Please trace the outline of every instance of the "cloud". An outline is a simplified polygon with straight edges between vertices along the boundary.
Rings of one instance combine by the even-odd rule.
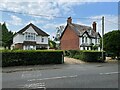
[[[73,20],[74,22],[72,23],[76,23],[81,25],[90,26],[92,27],[92,23],[95,21],[97,24],[97,32],[99,32],[102,36],[102,17],[104,16],[104,33],[106,33],[114,30],[118,30],[118,16],[116,15],[109,15],[105,14],[107,15],[102,14],[104,15],[93,16],[88,17],[88,19],[84,19],[84,20],[81,19]]]
[[[55,38],[57,30],[56,28],[60,26],[64,26],[65,27],[66,26],[66,22],[64,23],[49,23],[43,26],[42,28],[48,32],[49,32],[50,36],[51,40],[52,39],[54,35]],[[49,30],[50,30],[51,31],[49,31]]]
[[[0,3],[0,9],[5,10],[7,10],[17,12],[25,13],[30,14],[34,14],[35,17],[35,15],[38,16],[40,15],[44,18],[49,19],[53,19],[52,15],[53,16],[57,16],[60,15],[60,9],[56,6],[57,4],[49,2],[3,2],[5,3]]]
[[[5,3],[3,0],[1,4],[0,2],[0,8],[1,10],[5,10],[17,12],[30,14],[34,14],[30,16],[34,16],[32,17],[37,16],[39,16],[40,19],[41,17],[49,20],[54,19],[53,15],[54,16],[58,16],[56,17],[62,16],[67,14],[68,15],[74,15],[74,13],[72,9],[72,6],[79,5],[79,4],[83,4],[83,2],[81,3],[82,2],[77,2],[80,0],[75,0],[75,2],[70,2],[67,0],[67,2],[63,2],[66,0],[62,1],[64,0],[57,0],[59,1],[53,0],[48,0],[53,2],[45,2],[44,0],[29,2],[31,1],[27,1],[21,2],[23,1],[19,2],[20,1],[16,2],[11,2],[6,0]],[[75,3],[76,2],[78,3]]]
[[[11,15],[11,21],[8,21],[9,25],[10,24],[18,26],[16,25],[22,25],[22,19],[14,15]]]
[[[53,2],[57,1],[62,2],[118,2],[120,0],[103,0],[105,1],[99,0],[29,0],[29,2]],[[1,0],[1,1],[14,2],[28,2],[28,0],[16,0],[18,1],[12,0]]]
[[[11,17],[12,20],[9,21],[9,24],[15,25],[19,25],[31,22],[36,25],[37,24],[45,24],[41,27],[46,30],[52,29],[52,31],[50,31],[51,34],[54,33],[57,26],[60,26],[60,24],[53,23],[49,23],[55,18],[53,16],[61,17],[64,16],[64,17],[69,16],[73,16],[75,14],[73,10],[73,6],[79,5],[88,4],[92,2],[103,2],[104,1],[99,0],[46,0],[48,1],[42,0],[28,0],[24,0],[24,3],[22,0],[18,0],[17,2],[13,0],[1,0],[0,2],[4,2],[2,3],[0,3],[0,9],[5,10],[7,10],[12,11],[25,13],[32,14],[36,15],[36,16],[33,16],[31,14],[32,18],[28,21],[21,20],[24,19],[14,15],[12,16]],[[117,25],[114,23],[117,23],[117,16],[113,15],[106,15],[102,15],[88,17],[93,19],[87,19],[83,21],[81,20],[76,21],[75,23],[78,23],[84,25],[91,26],[93,21],[96,21],[98,26],[97,29],[101,34],[101,29],[102,25],[101,24],[101,20],[97,20],[97,18],[102,18],[100,17],[105,16],[105,33],[111,31],[115,29],[117,29]],[[113,2],[118,2],[118,0],[104,0],[105,3],[106,1],[110,2],[115,1]],[[63,25],[66,25],[66,20],[64,24],[63,22]],[[31,16],[26,14],[26,17]],[[42,16],[39,16],[40,14]],[[12,1],[14,2],[11,2]]]
[[[90,17],[90,18],[94,19],[90,21],[92,22],[95,21],[96,18],[97,26],[98,26],[97,29],[101,34],[102,30],[102,17],[104,16],[104,27],[105,33],[109,32],[113,30],[118,30],[118,16],[114,15],[98,15],[99,16],[94,16]],[[100,21],[100,19],[101,19],[101,20]]]

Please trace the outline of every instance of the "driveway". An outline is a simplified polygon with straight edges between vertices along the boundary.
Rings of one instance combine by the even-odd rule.
[[[64,60],[65,64],[83,64],[86,63],[80,60],[75,59],[67,57],[64,57]]]

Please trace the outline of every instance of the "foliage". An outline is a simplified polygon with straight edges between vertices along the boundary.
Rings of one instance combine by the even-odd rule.
[[[54,41],[60,41],[60,37],[64,29],[64,26],[60,26],[55,28],[57,29],[56,35],[54,39]]]
[[[93,45],[92,50],[98,50],[98,46],[97,45]]]
[[[56,46],[56,43],[54,41],[50,40],[49,39],[49,44],[50,48],[54,48],[55,50]]]
[[[88,50],[90,51],[84,50],[67,50],[69,51],[64,51],[64,55],[69,57],[82,60],[88,62],[100,62],[98,61],[103,62],[105,61],[105,51],[104,54],[104,60],[102,60],[101,55],[102,57],[102,52],[93,50]]]
[[[57,51],[41,50],[4,50],[1,52],[0,53],[2,53],[2,65],[3,67],[12,66],[27,65],[32,65],[47,64],[60,64],[64,63],[64,57],[63,59],[64,55],[63,57],[63,51],[57,50]]]
[[[8,30],[5,23],[3,23],[2,28],[2,46],[6,49],[7,46],[10,50],[11,45],[13,42],[13,32],[9,31]]]
[[[58,26],[60,27],[56,27],[56,31],[57,29],[56,34],[56,36],[55,34],[54,40],[56,43],[56,49],[60,49],[60,39],[61,35],[64,30],[65,27],[63,26]]]
[[[116,55],[118,59],[120,56],[120,30],[115,30],[117,31],[113,31],[106,33],[103,37],[103,46],[105,51],[108,52],[113,53],[115,57]]]

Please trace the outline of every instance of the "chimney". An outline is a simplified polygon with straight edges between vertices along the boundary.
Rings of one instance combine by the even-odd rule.
[[[96,22],[93,22],[92,27],[93,25],[93,29],[96,33]]]
[[[72,18],[70,16],[67,20],[67,24],[71,23],[69,24],[71,24],[72,22]]]

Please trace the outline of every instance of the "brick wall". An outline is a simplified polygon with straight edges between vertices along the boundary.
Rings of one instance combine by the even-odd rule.
[[[66,30],[63,35],[60,41],[61,44],[60,45],[61,49],[64,50],[79,50],[79,38],[75,32],[68,26],[66,29]]]
[[[15,43],[15,48],[19,49],[17,48],[22,49],[23,49],[23,45],[20,43],[16,44]]]

